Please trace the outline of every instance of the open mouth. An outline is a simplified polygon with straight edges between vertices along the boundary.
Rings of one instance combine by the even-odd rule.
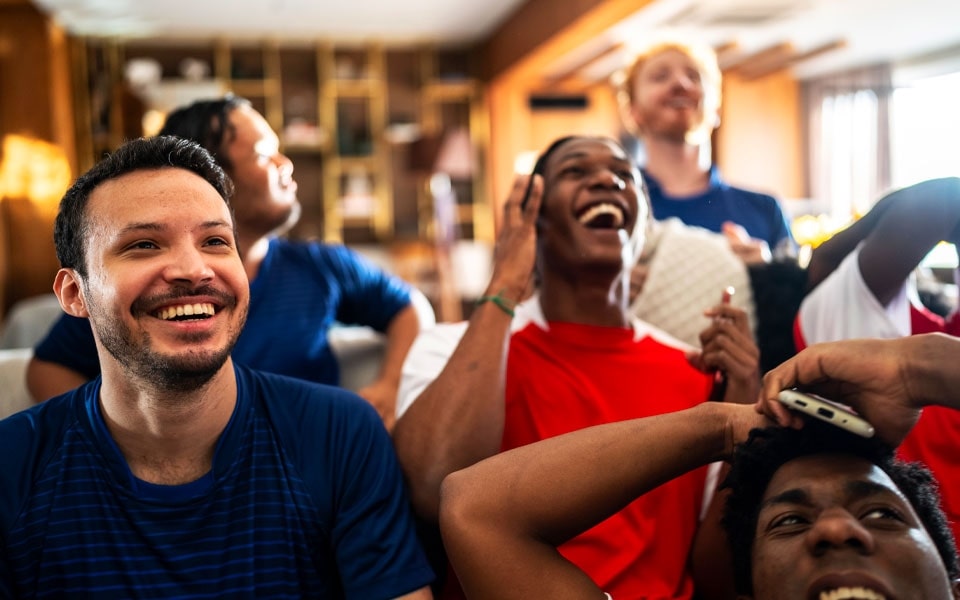
[[[841,587],[831,590],[820,591],[819,600],[885,600],[885,596],[868,588],[856,586],[858,587]]]
[[[578,215],[578,221],[587,228],[596,229],[619,229],[625,224],[625,217],[623,209],[616,204],[606,202],[602,202],[590,206]]]
[[[216,310],[213,304],[209,303],[196,303],[194,304],[188,304],[164,307],[153,313],[153,316],[161,320],[170,321],[201,320],[210,318],[215,315]]]

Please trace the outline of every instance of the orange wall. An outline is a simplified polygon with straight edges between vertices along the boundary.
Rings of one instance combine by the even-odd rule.
[[[725,74],[720,129],[716,138],[716,160],[726,179],[732,183],[771,193],[781,199],[805,197],[803,172],[802,121],[799,84],[786,70],[749,82],[733,74]]]

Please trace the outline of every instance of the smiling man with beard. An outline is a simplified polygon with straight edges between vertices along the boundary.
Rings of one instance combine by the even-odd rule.
[[[247,316],[250,294],[229,203],[229,180],[207,152],[192,142],[164,136],[129,142],[77,180],[61,201],[54,237],[61,266],[53,287],[66,314],[90,320],[102,374],[85,385],[0,422],[0,597],[111,597],[164,596],[430,598],[431,573],[417,541],[398,466],[388,436],[374,409],[352,392],[236,366],[230,356]]]
[[[405,363],[394,440],[417,509],[425,519],[436,521],[443,477],[502,451],[589,426],[681,410],[704,402],[721,390],[714,390],[714,370],[727,372],[725,400],[754,401],[758,389],[757,354],[743,311],[727,305],[713,308],[714,321],[704,333],[703,350],[694,361],[708,372],[696,369],[687,358],[689,348],[648,324],[632,318],[627,311],[628,274],[643,242],[647,210],[639,174],[622,146],[607,138],[577,136],[559,139],[544,152],[534,169],[532,185],[520,177],[504,207],[504,222],[497,244],[493,277],[468,323],[442,324],[418,337]],[[704,468],[667,483],[601,525],[566,543],[559,551],[605,588],[621,598],[662,597],[691,598],[694,590],[689,560],[707,486]],[[521,303],[535,270],[538,294]],[[453,577],[447,597],[457,597]]]
[[[340,384],[340,369],[328,339],[329,329],[336,323],[367,326],[385,334],[384,356],[378,377],[357,392],[377,408],[388,428],[392,427],[399,374],[403,358],[421,327],[434,323],[434,316],[425,298],[407,283],[381,270],[344,245],[290,240],[281,236],[297,223],[301,211],[292,161],[280,151],[280,140],[263,116],[242,98],[231,96],[222,99],[198,101],[171,112],[160,133],[195,141],[212,154],[234,183],[232,203],[239,240],[238,250],[250,282],[251,296],[249,317],[232,354],[236,362],[256,369],[332,385]],[[28,367],[27,382],[33,397],[38,401],[62,393],[98,375],[100,369],[88,321],[63,315],[37,347]]]

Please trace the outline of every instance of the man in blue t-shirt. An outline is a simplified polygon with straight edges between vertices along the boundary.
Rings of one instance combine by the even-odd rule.
[[[101,369],[98,379],[0,422],[0,597],[131,597],[429,598],[432,573],[420,548],[390,438],[370,405],[348,391],[237,366],[229,357],[247,318],[251,297],[228,199],[231,184],[213,158],[197,144],[170,136],[131,141],[77,180],[64,196],[55,226],[55,243],[60,266],[53,288],[66,314],[90,321]]]
[[[654,216],[659,220],[675,217],[687,224],[725,234],[735,252],[748,263],[769,261],[772,254],[792,254],[795,245],[780,204],[772,196],[731,186],[722,180],[716,167],[704,164],[701,158],[719,121],[721,75],[713,50],[678,40],[670,40],[653,44],[638,54],[627,70],[618,91],[625,126],[642,140],[645,158],[642,171]]]
[[[232,179],[235,189],[232,201],[240,242],[239,251],[251,284],[250,315],[232,356],[237,363],[262,370],[333,385],[339,384],[339,368],[326,337],[334,322],[365,325],[387,334],[385,356],[378,379],[357,392],[377,408],[389,429],[392,425],[399,374],[403,358],[421,328],[434,322],[428,302],[412,304],[411,294],[418,295],[407,283],[380,270],[356,253],[340,245],[293,242],[277,237],[296,223],[300,213],[291,161],[279,151],[279,139],[264,118],[243,99],[231,96],[218,100],[197,102],[172,112],[160,133],[193,140],[209,151]],[[63,392],[97,376],[100,369],[88,321],[64,316],[38,345],[28,368],[28,386],[35,399],[42,400]]]

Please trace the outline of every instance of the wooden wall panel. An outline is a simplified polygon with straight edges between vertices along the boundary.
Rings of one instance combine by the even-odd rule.
[[[36,141],[38,156],[53,155],[51,165],[41,164],[32,152],[7,157],[0,148],[0,226],[6,231],[0,238],[0,273],[5,275],[0,282],[0,316],[17,300],[34,295],[50,292],[57,264],[52,242],[52,225],[58,199],[71,178],[76,165],[71,91],[67,41],[62,31],[45,15],[28,3],[0,3],[0,141],[9,154],[12,148],[29,148],[32,141]],[[6,144],[13,135],[27,143]],[[51,192],[50,184],[61,185],[63,189]]]

